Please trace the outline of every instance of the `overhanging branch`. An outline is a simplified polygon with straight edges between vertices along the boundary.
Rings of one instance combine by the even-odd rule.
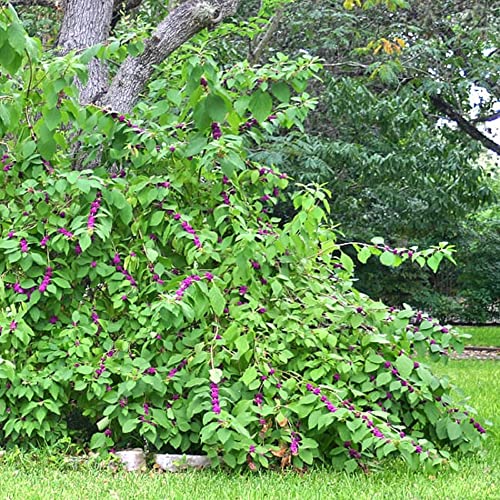
[[[441,97],[437,95],[432,95],[430,99],[434,106],[443,113],[450,119],[456,122],[458,127],[474,139],[480,142],[488,149],[500,155],[500,145],[489,138],[478,129],[474,125],[455,110],[454,110],[452,106]]]
[[[281,20],[285,8],[281,8],[274,14],[268,27],[264,34],[259,38],[256,46],[253,50],[250,56],[250,60],[251,64],[257,64],[261,57],[263,52],[268,45],[273,35],[277,29]]]
[[[204,28],[217,23],[236,12],[241,0],[191,0],[182,3],[169,14],[157,27],[150,38],[145,41],[145,49],[141,55],[134,57],[128,57],[123,63],[112,81],[108,91],[100,101],[102,105],[110,108],[119,113],[129,113],[153,72],[155,67],[167,58],[171,53]]]

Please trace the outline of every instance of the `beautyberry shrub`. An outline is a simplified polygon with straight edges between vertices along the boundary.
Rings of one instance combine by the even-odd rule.
[[[313,59],[293,61],[279,55],[272,65],[253,70],[245,64],[221,71],[209,56],[178,55],[174,92],[150,88],[148,107],[143,106],[142,122],[96,107],[80,107],[73,84],[74,75],[81,75],[85,59],[42,60],[36,42],[25,38],[29,62],[20,50],[16,63],[1,57],[0,89],[14,98],[1,104],[0,245],[0,443],[5,446],[52,442],[68,436],[84,439],[67,421],[78,412],[95,428],[89,446],[105,451],[147,441],[152,450],[201,451],[231,467],[264,467],[325,463],[350,471],[388,456],[402,456],[413,468],[421,464],[431,467],[446,462],[451,449],[469,450],[478,446],[485,431],[470,409],[454,404],[449,383],[416,359],[416,353],[438,358],[461,346],[457,333],[409,307],[397,311],[358,292],[353,285],[354,263],[336,242],[336,233],[327,221],[328,195],[321,188],[307,187],[292,196],[296,214],[290,222],[272,218],[272,208],[286,193],[289,179],[271,167],[249,161],[248,152],[262,136],[301,123],[312,103],[304,84],[319,66]],[[408,259],[433,265],[450,251],[445,245],[424,251],[388,248],[379,240],[358,247],[361,261],[373,254],[391,266]],[[16,20],[11,11],[4,9],[0,31]],[[44,75],[44,79],[29,79],[27,74]]]

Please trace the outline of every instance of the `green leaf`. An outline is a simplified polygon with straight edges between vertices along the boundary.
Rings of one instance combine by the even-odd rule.
[[[461,437],[462,433],[462,429],[460,425],[458,423],[451,421],[449,421],[446,426],[447,433],[450,440],[455,440]]]
[[[302,448],[299,447],[299,456],[305,463],[309,464],[309,465],[313,463],[314,458],[313,453],[310,449],[306,449]]]
[[[443,255],[438,253],[436,253],[427,259],[427,265],[431,268],[434,273],[436,273],[439,267],[441,261],[443,257]]]
[[[247,386],[258,377],[258,372],[254,366],[249,366],[245,371],[242,376],[241,379],[243,383]]]
[[[214,310],[215,314],[219,316],[223,313],[226,301],[219,288],[213,283],[209,292],[209,300],[213,310]]]
[[[193,156],[199,153],[206,147],[207,143],[207,138],[203,135],[201,136],[195,136],[190,142],[184,153],[184,156],[187,157]]]
[[[55,284],[60,288],[64,288],[68,289],[71,288],[71,284],[67,281],[63,279],[59,278],[53,278],[52,281]]]
[[[394,363],[399,373],[402,377],[406,378],[410,375],[413,370],[413,361],[408,357],[404,355],[400,355],[396,360],[395,363]]]
[[[223,459],[224,461],[229,467],[234,468],[235,468],[237,464],[235,456],[233,453],[226,453],[223,455]]]
[[[122,221],[125,225],[127,225],[132,221],[133,215],[132,207],[128,204],[126,206],[119,211],[119,216]]]
[[[116,189],[111,190],[111,198],[114,206],[120,210],[125,208],[128,204],[128,202],[122,192]]]
[[[212,383],[217,384],[222,380],[223,374],[222,370],[218,368],[214,368],[210,370],[209,369],[210,380]]]
[[[257,120],[260,123],[264,122],[272,112],[272,99],[268,93],[264,92],[259,89],[252,96],[249,104],[249,108],[253,115]]]
[[[248,108],[250,101],[250,96],[246,95],[240,97],[236,102],[235,100],[234,107],[235,109],[240,116],[243,116],[246,112]]]
[[[44,111],[43,116],[48,130],[52,131],[60,125],[61,121],[61,113],[57,107],[53,107],[48,110]]]
[[[280,101],[283,103],[287,103],[290,101],[291,93],[289,88],[287,84],[283,82],[277,82],[272,85],[271,90],[272,94]]]
[[[365,246],[358,252],[357,257],[360,262],[364,264],[368,261],[372,254],[370,248]]]
[[[353,328],[358,328],[363,322],[363,316],[360,314],[352,314],[349,320],[350,323]]]
[[[127,50],[129,54],[133,57],[135,57],[143,53],[145,46],[143,40],[139,40],[133,43],[129,43],[127,46]]]
[[[340,260],[341,264],[342,264],[346,271],[350,273],[353,271],[354,267],[354,263],[350,256],[342,252],[341,251]]]
[[[84,233],[82,233],[79,239],[79,244],[82,250],[82,252],[85,252],[91,245],[91,239],[90,235],[86,232]]]
[[[128,433],[133,431],[138,425],[138,420],[134,418],[135,419],[130,419],[126,421],[122,428],[123,433]]]
[[[247,336],[239,336],[235,341],[235,345],[238,351],[239,356],[243,355],[248,351],[250,346],[246,337]]]
[[[106,437],[104,433],[98,432],[100,433],[94,433],[91,439],[90,446],[90,448],[95,449],[99,449],[104,447],[106,441]]]
[[[96,425],[99,430],[102,431],[107,428],[110,420],[108,416],[106,416],[97,422]]]
[[[206,106],[209,117],[215,122],[223,122],[228,110],[225,102],[220,96],[213,94],[209,94],[206,100]]]
[[[38,149],[40,153],[45,159],[50,160],[56,151],[57,147],[52,133],[44,123],[39,127],[38,134]]]
[[[153,227],[159,225],[162,220],[164,219],[165,215],[163,211],[156,211],[152,216],[149,222],[149,225]]]
[[[28,158],[33,154],[36,149],[36,143],[33,141],[28,141],[23,144],[22,149],[22,154],[24,158]]]
[[[392,378],[391,374],[388,372],[382,372],[377,376],[376,381],[376,385],[379,386],[384,386],[391,382]]]
[[[163,428],[168,428],[172,427],[172,423],[168,418],[167,414],[164,410],[154,409],[153,410],[153,421]]]
[[[384,265],[389,266],[391,267],[395,265],[397,256],[392,253],[393,252],[384,251],[380,257],[380,262]]]
[[[157,259],[159,255],[159,253],[155,250],[151,248],[147,247],[145,249],[145,253],[147,257],[150,262],[155,262]]]

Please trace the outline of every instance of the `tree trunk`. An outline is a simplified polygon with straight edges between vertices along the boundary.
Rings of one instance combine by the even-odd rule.
[[[108,39],[114,4],[114,0],[67,0],[65,7],[64,16],[57,44],[61,53],[65,54],[73,50],[78,52],[100,43],[104,43]],[[88,65],[88,80],[85,86],[78,82],[80,89],[80,100],[82,104],[94,103],[98,97],[107,91],[109,84],[107,66],[95,58]]]

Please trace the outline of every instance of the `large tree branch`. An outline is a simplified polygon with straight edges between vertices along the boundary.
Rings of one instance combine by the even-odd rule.
[[[165,60],[170,54],[202,29],[221,21],[226,17],[234,14],[241,0],[191,0],[181,4],[170,13],[158,26],[150,38],[146,40],[144,52],[136,57],[128,57],[121,66],[111,83],[109,90],[99,102],[104,105],[120,113],[130,112],[147,82],[153,73],[155,66]]]
[[[486,136],[469,121],[464,118],[461,114],[454,110],[452,106],[441,97],[437,95],[430,96],[431,101],[437,109],[446,115],[450,119],[456,122],[459,128],[471,137],[480,142],[488,149],[500,155],[500,145],[495,142]]]
[[[258,40],[256,46],[252,51],[250,55],[250,60],[251,64],[257,64],[261,57],[264,50],[265,50],[278,27],[284,12],[284,8],[280,8],[273,16],[269,25],[267,29],[264,33]]]

